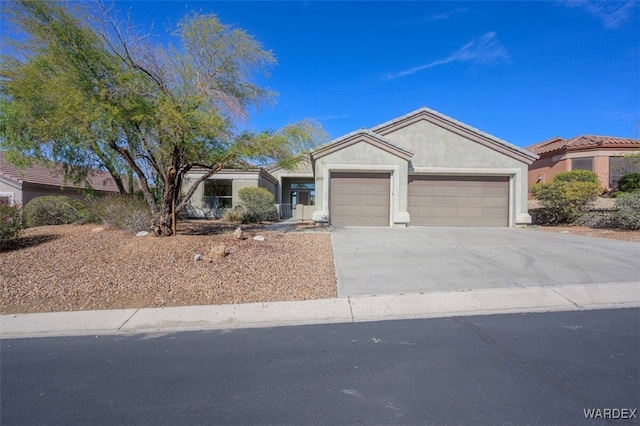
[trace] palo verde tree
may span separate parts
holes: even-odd
[[[3,97],[0,124],[3,149],[16,159],[21,154],[54,155],[69,164],[86,164],[95,160],[116,176],[127,168],[133,171],[153,216],[153,229],[157,235],[173,235],[176,213],[184,209],[199,184],[236,160],[248,160],[257,163],[278,162],[285,167],[293,166],[300,152],[314,146],[325,134],[315,122],[305,120],[276,131],[237,132],[238,124],[247,118],[248,109],[269,103],[275,94],[258,86],[253,80],[255,72],[265,72],[276,63],[274,56],[244,31],[221,24],[215,15],[191,13],[180,20],[172,34],[177,44],[168,46],[153,44],[151,34],[141,34],[130,21],[120,22],[116,11],[98,2],[90,15],[87,10],[72,10],[64,3],[33,1],[19,1],[9,4],[12,20],[28,37],[16,45],[11,56],[2,58],[0,89]],[[194,168],[206,170],[196,181],[186,183],[184,175]]]

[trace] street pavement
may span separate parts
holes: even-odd
[[[328,424],[374,424],[563,425],[638,424],[640,397],[640,308],[585,311],[474,316],[288,327],[119,335],[0,340],[0,421],[3,425],[180,424]]]

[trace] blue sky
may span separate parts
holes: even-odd
[[[256,129],[274,129],[307,117],[318,120],[333,139],[360,128],[368,128],[425,106],[522,147],[556,136],[568,138],[582,134],[594,134],[640,138],[640,8],[636,1],[556,1],[446,2],[414,1],[410,2],[314,1],[208,2],[204,1],[126,2],[118,2],[119,8],[130,8],[135,21],[147,25],[153,21],[159,31],[167,21],[175,22],[188,11],[215,13],[223,23],[235,25],[251,34],[277,57],[278,65],[272,69],[270,78],[259,82],[279,93],[276,104],[253,114],[247,126]]]

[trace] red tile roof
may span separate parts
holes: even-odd
[[[604,136],[582,135],[569,139],[564,139],[560,137],[556,137],[525,148],[527,150],[535,153],[539,155],[559,151],[566,151],[592,149],[605,148],[632,149],[640,148],[640,139],[635,139]]]
[[[104,171],[94,170],[90,172],[85,183],[79,185],[70,180],[65,181],[61,166],[52,162],[52,168],[49,169],[38,163],[34,163],[30,166],[20,169],[4,160],[4,154],[0,152],[0,177],[19,183],[26,183],[50,186],[72,188],[86,188],[89,186],[97,191],[118,192],[118,189],[113,179],[109,173]]]

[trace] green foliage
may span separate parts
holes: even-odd
[[[625,193],[632,192],[640,191],[640,173],[634,173],[632,174],[628,174],[622,177],[618,182],[618,190]]]
[[[531,192],[544,207],[538,214],[538,222],[554,224],[561,223],[571,223],[586,211],[586,207],[589,202],[594,201],[602,191],[602,189],[598,182],[597,177],[593,172],[579,170],[570,172],[558,174],[552,182],[536,184],[532,187]]]
[[[243,222],[248,223],[260,223],[263,221],[272,221],[277,220],[277,210],[275,206],[275,198],[273,194],[265,188],[257,187],[247,187],[239,190],[238,195],[240,199],[243,210]]]
[[[151,228],[151,215],[144,199],[138,196],[116,195],[111,195],[99,198],[93,201],[91,205],[91,209],[94,215],[102,222],[104,226],[120,229],[131,232],[146,231]]]
[[[636,230],[640,229],[640,193],[635,192],[633,193],[627,193],[617,197],[615,205],[616,209],[612,215],[612,223],[614,227],[623,229]]]
[[[92,215],[89,209],[82,201],[64,196],[41,196],[33,199],[28,202],[24,208],[24,218],[28,227],[32,227],[48,225],[56,225],[71,224],[79,222],[92,221]]]
[[[38,158],[53,158],[71,166],[65,171],[80,180],[88,166],[100,165],[107,168],[122,189],[118,176],[134,171],[154,220],[154,231],[159,235],[172,235],[172,205],[178,213],[186,207],[199,184],[235,160],[253,161],[259,163],[277,162],[290,168],[302,151],[311,148],[326,136],[317,122],[305,121],[274,131],[238,133],[236,125],[246,119],[249,111],[270,102],[275,94],[254,83],[256,73],[265,74],[276,62],[274,55],[243,30],[222,24],[214,14],[188,13],[169,35],[171,45],[154,45],[152,41],[166,38],[138,32],[141,27],[118,16],[115,8],[99,7],[90,10],[88,2],[18,1],[9,3],[6,8],[17,33],[14,57],[3,57],[0,69],[0,145],[15,159],[28,155]],[[183,187],[187,173],[196,167],[205,171],[200,178]]]
[[[585,170],[575,170],[567,172],[563,172],[556,175],[553,180],[555,182],[590,182],[594,183],[599,184],[599,180],[597,174],[591,171]]]
[[[0,249],[7,247],[11,242],[13,240],[19,236],[19,235],[25,227],[22,209],[18,206],[0,205]]]

